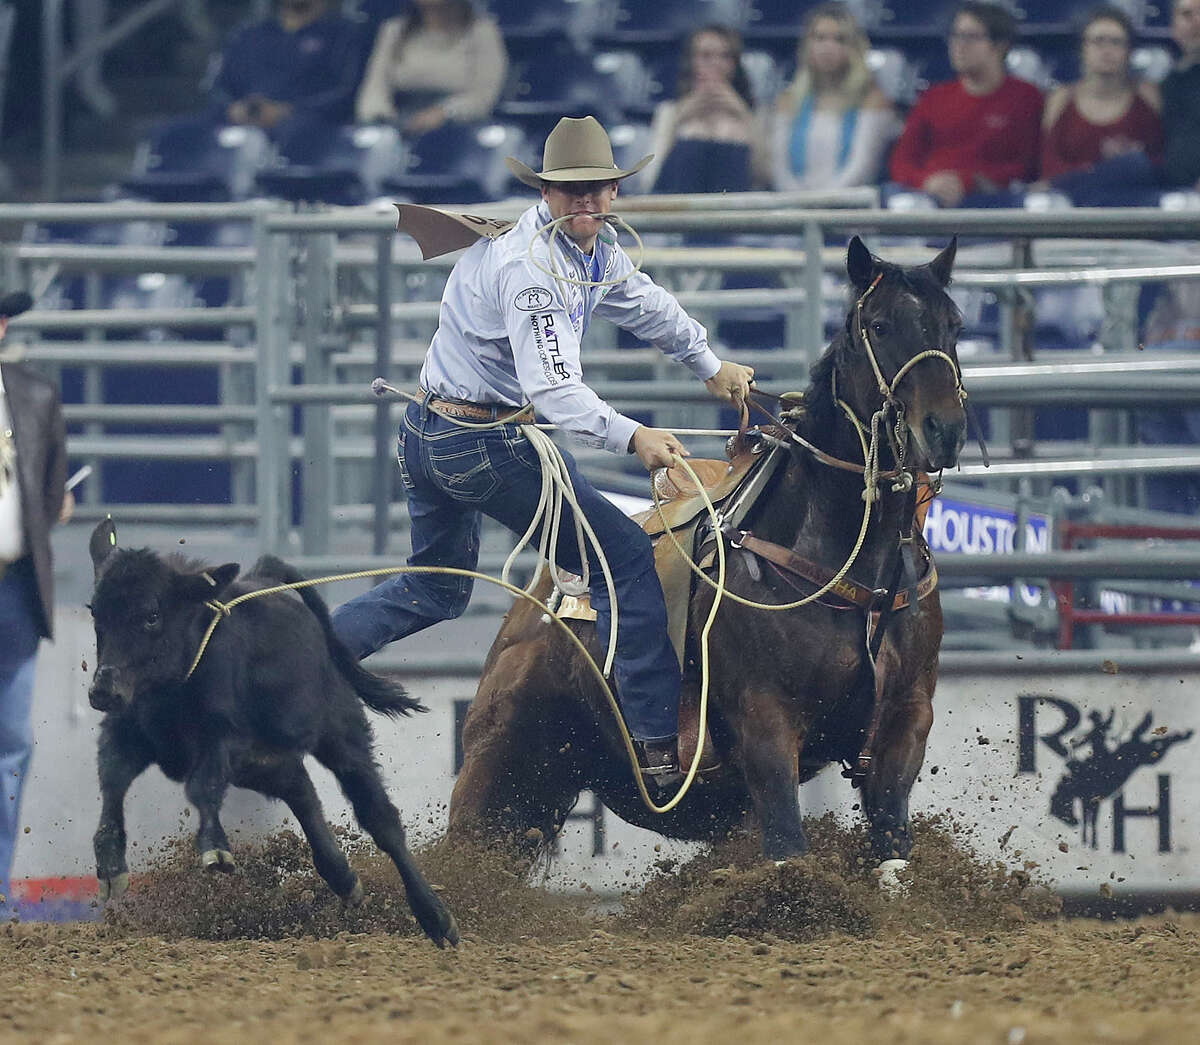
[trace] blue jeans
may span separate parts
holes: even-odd
[[[477,568],[481,514],[486,514],[520,535],[526,531],[538,506],[542,484],[539,458],[516,424],[483,430],[467,430],[432,413],[421,403],[408,406],[399,436],[398,457],[408,497],[412,546],[409,565]],[[563,453],[580,507],[594,531],[612,572],[619,613],[614,673],[619,697],[631,731],[638,740],[664,740],[676,735],[680,678],[679,665],[668,635],[665,603],[648,535],[582,477],[571,454]],[[471,578],[432,574],[400,574],[339,607],[332,615],[335,632],[360,659],[393,641],[465,612],[472,588]],[[590,589],[599,637],[606,641],[611,617],[607,588],[593,550],[589,548]],[[582,573],[572,512],[565,508],[556,552],[560,567]]]
[[[21,800],[33,746],[31,715],[35,660],[39,639],[35,621],[35,581],[31,559],[27,557],[11,564],[0,582],[0,732],[0,892],[12,907],[10,876],[19,829]]]

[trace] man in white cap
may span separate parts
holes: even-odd
[[[591,116],[561,119],[546,141],[541,173],[509,157],[510,170],[543,196],[508,232],[473,244],[454,266],[443,293],[439,324],[421,371],[422,402],[409,404],[400,433],[398,454],[411,517],[412,565],[475,568],[482,512],[522,535],[538,507],[542,484],[539,458],[516,424],[471,430],[440,414],[479,424],[497,419],[530,402],[539,417],[559,425],[583,443],[618,454],[635,453],[648,470],[688,454],[674,434],[639,424],[603,402],[583,381],[579,342],[593,314],[609,319],[688,367],[719,398],[735,401],[747,397],[753,369],[718,359],[708,346],[706,330],[687,315],[675,299],[634,267],[605,224],[622,180],[644,167],[649,155],[628,171],[616,167],[607,133]],[[569,454],[564,454],[581,510],[597,535],[612,573],[619,614],[614,671],[618,695],[649,775],[663,782],[678,773],[676,742],[680,670],[668,636],[666,607],[647,534],[590,485]],[[343,605],[333,615],[335,630],[357,656],[365,657],[388,643],[465,611],[472,587],[470,579],[436,574],[398,575]],[[595,556],[589,553],[591,599],[602,640],[608,635],[610,611],[606,584]],[[563,568],[583,573],[569,508],[561,526],[556,560]],[[551,237],[544,229],[558,218],[567,219]]]

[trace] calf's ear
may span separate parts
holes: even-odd
[[[116,548],[116,529],[111,517],[105,517],[95,528],[89,540],[89,550],[95,573],[98,575],[103,564]]]
[[[239,563],[227,563],[220,566],[207,569],[197,573],[180,574],[177,581],[178,589],[184,598],[195,601],[204,601],[218,596],[238,575],[240,568]]]

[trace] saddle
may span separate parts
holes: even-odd
[[[709,520],[704,498],[687,472],[681,466],[658,470],[652,480],[663,510],[654,507],[632,516],[652,539],[656,569],[663,589],[668,615],[668,633],[682,668],[684,659],[693,573],[687,564],[666,535],[668,528],[681,546],[695,559],[698,529]],[[739,439],[730,460],[700,459],[688,461],[712,503],[725,518],[745,516],[762,490],[780,458],[762,443],[749,444]],[[699,689],[686,685],[681,693],[678,725],[680,762],[687,767],[694,755],[699,729]],[[559,618],[595,621],[596,615],[587,596],[564,597],[557,611]],[[707,731],[701,771],[717,768],[717,758]]]

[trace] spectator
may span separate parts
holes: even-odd
[[[949,38],[949,57],[958,79],[931,87],[921,95],[908,118],[891,158],[891,177],[900,184],[923,191],[944,206],[989,205],[1015,181],[1031,182],[1036,174],[1043,98],[1035,86],[1006,74],[1005,57],[1016,36],[1016,19],[1005,9],[993,3],[967,2],[958,6]]]
[[[66,474],[65,430],[57,389],[52,383],[16,362],[0,361],[0,636],[0,798],[0,909],[13,909],[9,880],[19,825],[21,798],[33,746],[31,715],[36,651],[41,637],[51,638],[53,622],[53,576],[49,533],[53,525],[69,516],[73,500],[63,491]],[[5,334],[9,317],[26,310],[32,304],[27,294],[10,294],[0,300],[0,340]]]
[[[1175,0],[1172,11],[1171,34],[1181,53],[1178,63],[1162,82],[1162,119],[1165,135],[1164,181],[1171,186],[1200,190],[1200,0]]]
[[[719,25],[707,25],[693,32],[685,42],[675,100],[659,103],[652,118],[652,150],[656,158],[647,168],[643,183],[662,193],[745,191],[769,181],[766,136],[755,111],[748,77],[742,62],[742,39],[736,31]]]
[[[834,189],[873,184],[879,179],[885,152],[901,128],[891,102],[875,84],[865,62],[870,43],[845,3],[821,3],[810,12],[799,47],[797,76],[779,99],[772,134],[772,179],[775,190]]]
[[[1076,83],[1059,87],[1047,99],[1043,121],[1041,187],[1052,187],[1067,194],[1078,205],[1119,205],[1139,203],[1138,191],[1158,184],[1157,163],[1161,160],[1163,135],[1159,112],[1162,103],[1155,84],[1134,82],[1129,65],[1133,28],[1128,16],[1118,7],[1104,6],[1096,9],[1085,23],[1081,38],[1081,79]]]
[[[364,48],[360,28],[335,10],[331,0],[277,0],[274,16],[249,27],[235,36],[222,54],[212,92],[222,123],[257,126],[269,134],[287,158],[302,160],[326,141],[332,129],[351,120],[353,95],[361,74]]]
[[[382,22],[356,102],[356,117],[359,122],[393,121],[409,134],[421,134],[435,129],[450,121],[468,122],[489,116],[496,103],[507,71],[507,54],[496,21],[476,12],[469,0],[413,0],[407,13]]]

